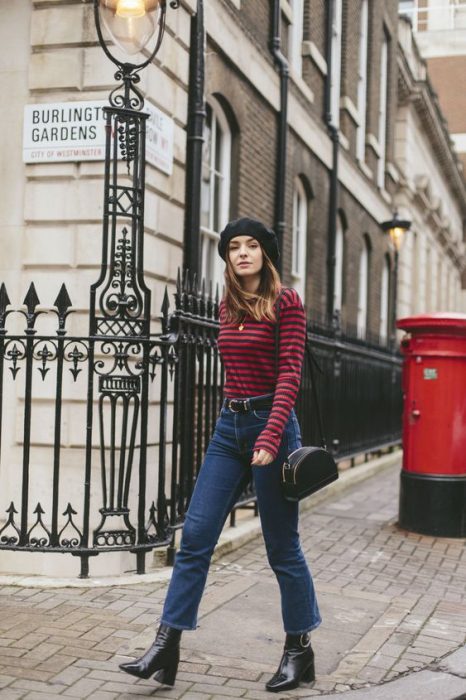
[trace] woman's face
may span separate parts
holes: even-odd
[[[259,243],[255,238],[245,235],[236,236],[229,241],[228,253],[230,262],[236,275],[243,279],[260,273],[263,265],[263,256],[262,249]]]

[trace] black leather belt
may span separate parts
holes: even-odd
[[[254,397],[245,399],[225,399],[224,403],[224,407],[229,409],[233,412],[238,413],[245,413],[257,410],[271,409],[273,401],[273,395],[269,397],[257,398]]]

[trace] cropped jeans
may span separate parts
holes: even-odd
[[[280,471],[284,460],[290,452],[301,446],[300,428],[294,408],[286,424],[276,459],[264,466],[250,466],[255,442],[266,423],[271,409],[239,413],[235,412],[223,406],[195,484],[183,527],[180,548],[176,555],[174,567],[160,622],[178,630],[196,629],[197,615],[207,576],[212,554],[229,513],[252,475],[268,561],[277,578],[280,590],[282,619],[285,633],[300,634],[315,629],[321,621],[312,578],[300,545],[298,529],[298,504],[284,499],[280,487]]]

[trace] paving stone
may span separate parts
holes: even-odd
[[[15,680],[15,677],[2,674],[0,674],[0,689],[1,689],[7,686],[13,681]]]
[[[207,672],[207,676],[218,676],[249,680],[253,681],[257,681],[260,676],[260,672],[253,670],[243,669],[230,666],[231,667],[222,667],[213,665]]]
[[[42,668],[42,664],[39,664],[39,668],[31,668],[31,662],[27,663],[27,659],[21,660],[25,667],[18,667],[18,661],[15,661],[14,670],[9,672],[14,672],[14,676],[16,679],[21,678],[32,680],[47,682],[53,674],[49,671],[43,670]]]
[[[57,654],[52,657],[46,661],[40,663],[40,668],[44,671],[59,672],[73,664],[77,660],[72,656]]]
[[[138,683],[134,685],[124,682],[119,683],[111,681],[104,683],[101,690],[105,691],[123,693],[132,693],[136,695],[152,695],[157,688],[156,697],[159,697],[159,688],[162,688],[155,680],[149,685],[145,685]],[[176,699],[179,698],[190,688],[192,684],[181,681],[177,681],[176,685],[171,691],[163,687],[163,693],[165,697],[169,693],[171,694],[168,696]]]
[[[81,679],[62,692],[63,696],[67,696],[79,698],[85,698],[89,697],[103,685],[103,681],[87,677],[82,679]]]
[[[15,689],[19,689],[27,691],[31,691],[35,690],[41,692],[47,692],[50,690],[50,686],[46,682],[36,681],[28,679],[17,679],[11,684],[11,688]]]
[[[42,692],[32,691],[23,696],[27,700],[50,700],[48,699],[55,700],[63,697],[62,695],[54,693],[50,691]]]
[[[84,677],[88,672],[88,670],[77,666],[70,666],[64,670],[54,676],[50,677],[50,683],[53,685],[57,684],[58,685],[68,686],[74,683]]]
[[[110,653],[102,651],[98,651],[93,649],[85,649],[77,647],[71,646],[61,647],[61,653],[63,654],[72,656],[78,658],[94,660],[106,660],[110,658]]]
[[[220,676],[208,676],[205,674],[195,673],[183,671],[178,670],[177,678],[195,683],[207,683],[213,685],[219,686],[224,684],[227,677],[231,675],[229,673],[223,674]]]

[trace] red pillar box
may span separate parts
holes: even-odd
[[[401,473],[399,515],[399,526],[412,531],[432,535],[451,537],[466,537],[466,315],[454,313],[435,313],[397,320],[397,326],[408,334],[401,340],[401,349],[404,356],[403,371],[403,465]]]

